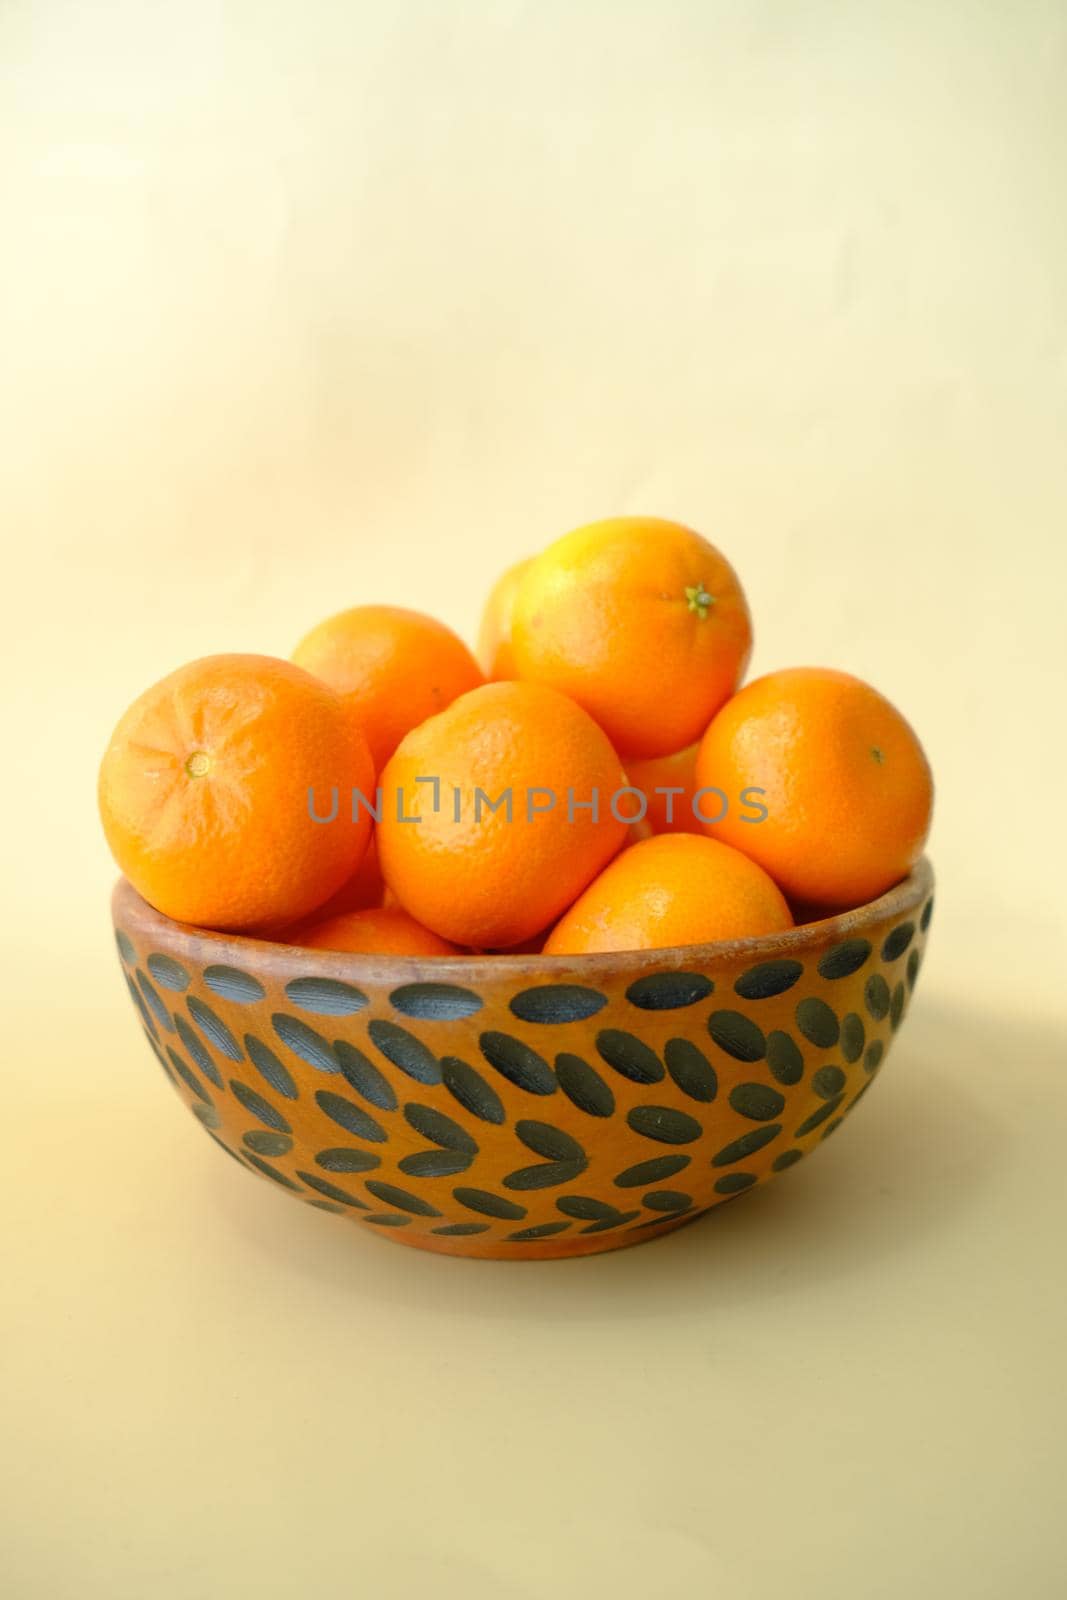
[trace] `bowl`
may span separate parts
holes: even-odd
[[[933,871],[924,859],[908,878],[871,904],[782,934],[654,951],[580,956],[373,957],[300,948],[180,925],[150,908],[124,879],[113,893],[113,921],[127,985],[149,1043],[177,1093],[215,1142],[246,1169],[301,1200],[397,1242],[447,1254],[491,1258],[552,1258],[593,1254],[658,1237],[789,1169],[835,1131],[881,1072],[916,983],[932,911]]]

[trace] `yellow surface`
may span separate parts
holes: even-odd
[[[1064,10],[1057,5],[654,4],[145,4],[46,1],[0,7],[0,528],[3,541],[4,849],[0,1588],[14,1600],[214,1600],[223,1596],[476,1600],[818,1596],[825,1600],[1062,1594],[1065,1074],[1065,363]],[[656,1245],[576,1263],[501,1265],[421,1258],[300,1207],[222,1158],[178,1104],[138,1034],[109,941],[107,860],[94,817],[95,764],[116,716],[137,690],[192,655],[225,648],[286,652],[316,619],[373,598],[431,608],[471,636],[494,571],[590,517],[641,511],[685,518],[721,544],[745,580],[757,624],[754,669],[820,661],[868,676],[914,719],[937,772],[939,908],[914,1008],[883,1081],[812,1164]]]

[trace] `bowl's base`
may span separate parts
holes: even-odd
[[[390,1242],[445,1255],[490,1260],[546,1260],[585,1256],[630,1247],[658,1238],[708,1214],[714,1207],[706,1207],[683,1215],[613,1232],[588,1235],[556,1236],[525,1241],[485,1240],[469,1235],[438,1236],[412,1233],[387,1228],[365,1229]]]
[[[172,1088],[214,1141],[246,1169],[302,1201],[396,1242],[461,1259],[556,1260],[614,1251],[656,1238],[782,1174],[831,1136],[880,1073],[904,1018],[920,968],[933,904],[931,872],[925,863],[897,888],[864,908],[763,939],[584,957],[359,957],[212,933],[167,921],[121,883],[114,900],[118,954],[139,1021]]]

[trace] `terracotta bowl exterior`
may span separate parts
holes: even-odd
[[[127,986],[152,1049],[176,1091],[213,1140],[246,1168],[300,1199],[398,1243],[461,1256],[528,1259],[592,1254],[653,1238],[787,1170],[833,1132],[880,1072],[908,1006],[920,967],[932,909],[933,872],[925,859],[904,882],[865,907],[775,936],[667,950],[591,956],[368,957],[300,948],[181,926],[150,908],[123,879],[113,894],[114,927]]]

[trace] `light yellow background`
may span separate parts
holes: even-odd
[[[497,2],[0,3],[0,393],[4,814],[0,1587],[10,1600],[183,1600],[451,1596],[461,1600],[687,1600],[694,1595],[1048,1600],[1063,1593],[1065,1006],[1064,845],[1067,14],[1059,3]],[[809,660],[851,668],[894,698],[922,733],[937,772],[939,908],[918,998],[887,1075],[845,1134],[800,1171],[652,1247],[569,1264],[465,1264],[390,1248],[240,1175],[184,1116],[141,1040],[114,962],[106,908],[112,870],[95,821],[95,765],[117,715],[140,689],[191,656],[227,648],[285,653],[313,621],[344,604],[379,598],[431,609],[470,634],[494,571],[581,520],[638,509],[686,519],[720,544],[741,569],[757,619],[756,671]]]

